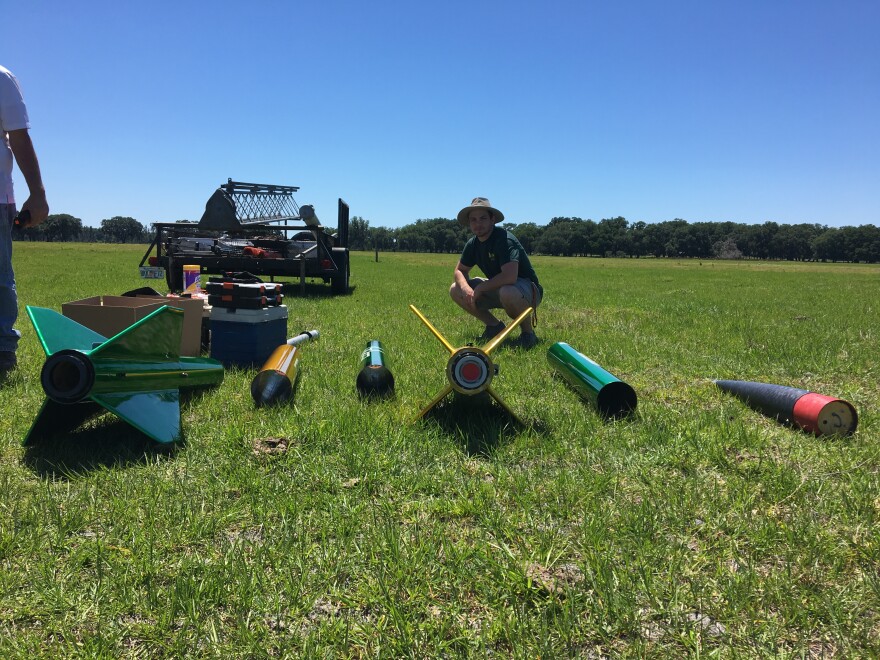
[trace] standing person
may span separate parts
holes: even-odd
[[[12,243],[11,232],[16,213],[12,176],[13,156],[26,182],[29,190],[29,196],[22,205],[19,220],[20,226],[36,226],[47,218],[49,210],[36,154],[28,130],[30,126],[26,108],[17,79],[9,70],[0,65],[0,156],[0,378],[16,367],[17,362],[16,353],[20,332],[13,327],[18,317],[17,295],[12,264]]]
[[[457,214],[458,222],[474,234],[466,243],[454,273],[454,281],[450,289],[451,298],[463,309],[487,325],[479,340],[488,341],[504,330],[506,326],[489,310],[502,308],[513,320],[530,307],[536,310],[542,299],[543,291],[525,249],[512,233],[496,226],[505,216],[492,206],[487,198],[477,197]],[[520,323],[521,333],[518,343],[522,348],[532,348],[538,343],[533,324],[536,314]],[[470,270],[476,264],[486,277],[469,277]]]

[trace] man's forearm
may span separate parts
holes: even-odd
[[[485,290],[496,290],[502,288],[503,286],[515,284],[517,280],[518,272],[518,265],[514,264],[512,268],[503,266],[501,272],[490,278],[481,285]]]
[[[17,164],[28,186],[31,196],[45,195],[45,189],[43,184],[38,160],[27,128],[8,132],[9,143]]]

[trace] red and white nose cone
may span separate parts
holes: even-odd
[[[793,410],[793,422],[808,432],[812,432],[818,435],[845,435],[854,433],[856,429],[858,418],[856,410],[849,402],[817,393],[811,392],[803,396],[795,402]]]
[[[468,393],[482,389],[487,385],[491,375],[491,366],[487,357],[481,353],[466,351],[452,357],[448,372],[449,377],[456,389]]]

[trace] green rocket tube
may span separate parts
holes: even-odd
[[[547,356],[548,361],[575,391],[584,399],[590,402],[604,417],[623,417],[633,412],[637,405],[637,396],[632,387],[620,380],[593,361],[563,342],[557,342],[548,349]]]

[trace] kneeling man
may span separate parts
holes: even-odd
[[[491,205],[487,198],[477,197],[457,214],[458,222],[474,234],[466,243],[454,273],[454,282],[450,289],[451,298],[463,309],[487,325],[479,340],[488,341],[504,330],[505,326],[490,310],[502,308],[513,320],[529,307],[536,309],[542,300],[543,290],[526,252],[516,237],[510,232],[496,226],[505,216]],[[521,333],[518,343],[522,348],[533,348],[538,342],[531,317],[520,323]],[[469,277],[470,271],[476,264],[486,277]]]

